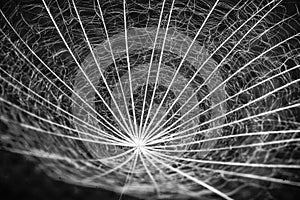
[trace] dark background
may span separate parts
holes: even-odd
[[[98,188],[88,188],[69,184],[59,181],[54,180],[50,178],[43,172],[37,169],[36,164],[32,161],[27,160],[26,158],[20,155],[7,152],[3,151],[0,151],[0,198],[4,200],[10,200],[14,199],[23,200],[27,199],[36,200],[85,200],[119,200],[120,194]],[[139,199],[132,197],[124,195],[121,200],[139,200]]]

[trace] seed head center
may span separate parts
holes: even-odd
[[[143,140],[139,139],[138,139],[136,140],[135,141],[135,145],[138,150],[142,151],[145,147],[145,142]]]

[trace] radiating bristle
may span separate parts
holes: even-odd
[[[119,193],[121,199],[124,194],[146,199],[280,199],[273,194],[275,189],[300,187],[300,159],[299,155],[300,133],[300,17],[297,5],[276,0],[246,1],[205,0],[200,1],[171,0],[155,1],[132,0],[128,1],[110,0],[69,1],[43,0],[39,3],[18,2],[10,1],[0,11],[1,58],[0,77],[0,149],[33,157],[50,177],[72,184],[88,187],[99,187]]]

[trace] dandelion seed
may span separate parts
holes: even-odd
[[[0,53],[1,57],[0,78],[0,149],[34,158],[42,169],[51,177],[71,184],[89,187],[103,188],[118,193],[121,199],[123,194],[148,199],[283,199],[274,190],[289,192],[300,187],[300,162],[299,157],[300,135],[300,20],[298,5],[275,0],[229,2],[222,0],[187,1],[183,0],[145,1],[141,0],[123,1],[114,0],[68,1],[43,0],[39,3],[9,2],[0,10]]]

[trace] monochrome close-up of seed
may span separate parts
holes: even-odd
[[[296,199],[300,198],[300,6],[299,1],[260,0],[53,0],[9,0],[0,4],[0,197],[10,194],[22,196],[25,190],[31,194],[31,199],[107,199],[174,199],[191,200]],[[30,171],[38,182],[31,188],[32,181],[26,175]]]

